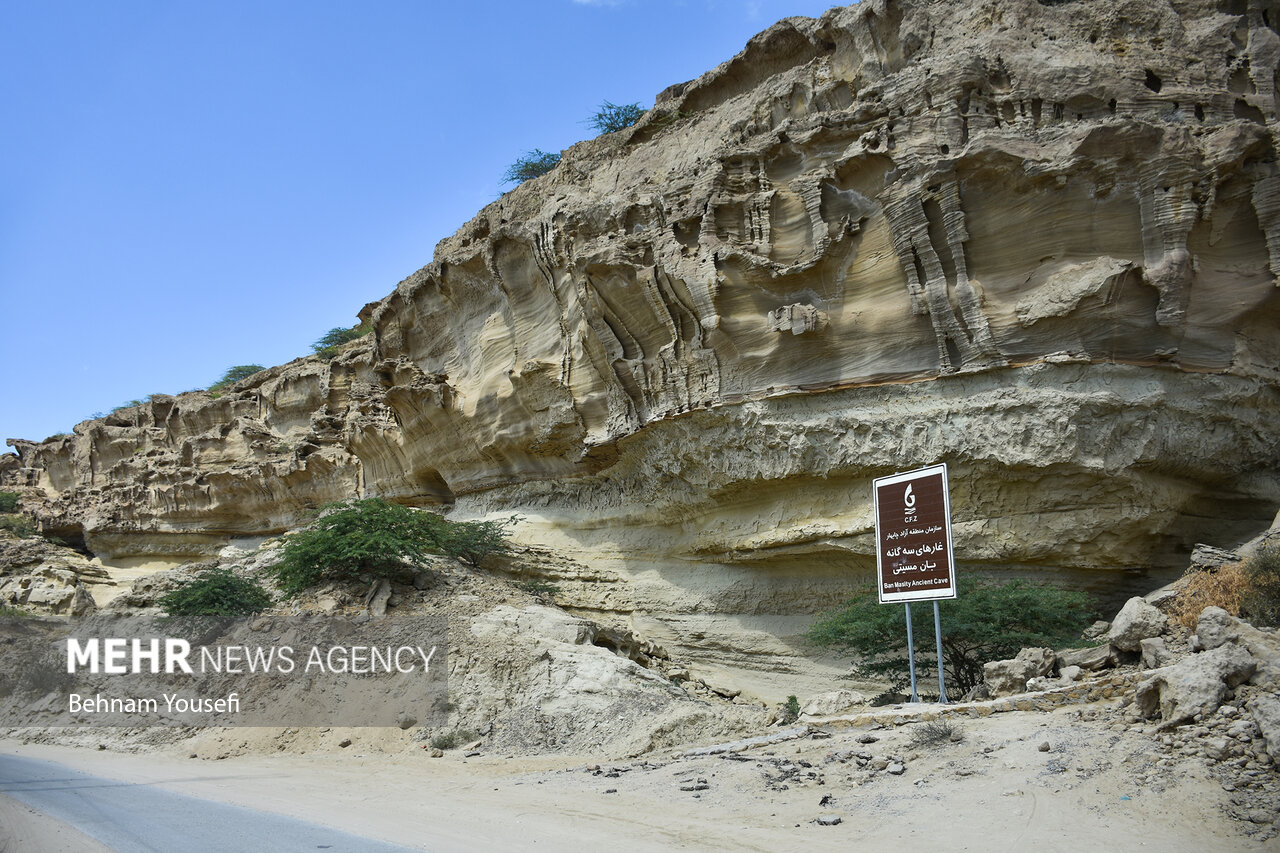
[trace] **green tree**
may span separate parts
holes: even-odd
[[[344,344],[362,338],[371,331],[371,327],[364,322],[356,326],[349,328],[336,327],[331,329],[311,345],[315,353],[326,358],[332,358]]]
[[[592,127],[601,133],[611,133],[630,127],[637,123],[647,110],[637,102],[619,105],[606,100],[600,106],[597,112],[588,120]]]
[[[944,669],[949,693],[962,694],[983,682],[983,663],[1014,657],[1021,647],[1062,646],[1077,640],[1092,616],[1088,598],[1084,593],[1015,580],[1005,583],[982,582],[971,578],[960,580],[957,599],[940,602]],[[895,690],[902,690],[910,681],[906,641],[905,609],[900,605],[879,605],[874,590],[857,595],[840,612],[822,617],[806,634],[810,642],[852,651],[857,657],[853,671],[861,677],[878,680],[887,679]],[[932,607],[921,601],[912,611],[918,678],[926,678],[936,667]]]
[[[406,561],[413,563],[431,554],[449,556],[475,563],[487,554],[505,551],[508,547],[502,531],[513,519],[503,522],[451,522],[432,512],[415,510],[391,503],[381,498],[371,498],[343,504],[328,505],[313,525],[285,539],[282,557],[271,569],[282,590],[291,595],[318,583],[331,580],[350,581],[366,576],[393,578],[404,570]]]
[[[20,496],[17,492],[0,491],[0,513],[11,513],[16,512],[19,504]]]
[[[238,576],[228,569],[215,568],[203,571],[187,582],[162,596],[158,601],[167,619],[182,621],[202,621],[214,623],[229,623],[270,607],[274,603],[271,595],[255,581]]]
[[[537,148],[523,155],[508,167],[503,176],[503,181],[509,183],[520,183],[544,175],[553,169],[560,162],[560,154],[545,152]]]
[[[257,364],[239,365],[228,368],[221,378],[210,386],[208,390],[218,392],[267,368]]]

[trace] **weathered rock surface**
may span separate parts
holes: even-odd
[[[1275,146],[1279,6],[1273,0],[1128,3],[867,1],[823,16],[782,20],[717,69],[664,91],[639,126],[573,146],[553,172],[507,193],[437,247],[434,261],[363,312],[374,333],[330,361],[308,358],[255,375],[215,399],[203,392],[164,397],[77,426],[73,437],[15,444],[21,462],[0,464],[0,478],[37,488],[46,531],[80,538],[107,560],[210,556],[234,537],[276,533],[298,523],[307,507],[360,494],[449,506],[464,515],[519,511],[518,537],[580,556],[592,568],[562,584],[582,607],[627,614],[655,637],[731,670],[763,660],[771,673],[813,611],[841,602],[854,575],[872,568],[872,478],[940,460],[950,464],[956,545],[969,565],[1043,570],[1172,569],[1199,540],[1232,547],[1267,527],[1280,503],[1280,289],[1280,181]]]
[[[1142,650],[1142,641],[1151,638],[1160,637],[1167,625],[1167,617],[1157,608],[1140,597],[1134,597],[1129,599],[1113,621],[1108,636],[1111,645],[1119,650],[1135,652]]]
[[[1048,675],[1054,667],[1056,656],[1053,650],[1044,648],[1022,648],[1014,659],[994,661],[984,664],[984,681],[993,697],[1007,696],[1025,691],[1029,680]]]
[[[801,716],[820,717],[836,715],[867,703],[869,698],[858,692],[850,690],[831,691],[808,698],[800,708]]]
[[[1273,759],[1280,760],[1280,699],[1273,694],[1262,693],[1249,700],[1246,707],[1259,728],[1266,742],[1268,752]]]
[[[1162,667],[1170,663],[1173,658],[1162,637],[1146,638],[1141,641],[1141,663],[1144,669],[1154,669]]]
[[[82,554],[39,538],[0,538],[0,605],[14,607],[36,615],[55,616],[65,619],[77,619],[93,611],[96,606],[88,585],[105,582],[107,573],[101,567],[94,565]]]
[[[1060,670],[1075,666],[1087,671],[1099,670],[1114,665],[1116,661],[1116,654],[1108,643],[1096,646],[1063,650],[1058,653],[1056,659],[1057,666]]]
[[[1143,716],[1149,718],[1159,715],[1166,726],[1175,726],[1190,721],[1198,714],[1209,715],[1221,705],[1228,691],[1247,681],[1255,672],[1257,663],[1247,650],[1232,642],[1212,650],[1188,656],[1177,663],[1154,672],[1151,678],[1139,685],[1135,694],[1136,705]]]
[[[1273,631],[1263,631],[1217,607],[1207,607],[1202,611],[1197,624],[1197,641],[1200,648],[1209,650],[1218,648],[1228,643],[1237,643],[1245,648],[1254,658],[1257,664],[1257,671],[1251,679],[1252,683],[1272,692],[1280,692],[1280,635]]]

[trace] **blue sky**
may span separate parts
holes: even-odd
[[[500,175],[517,156],[533,148],[557,151],[594,134],[585,121],[602,101],[651,103],[659,90],[698,75],[738,52],[750,36],[786,15],[820,15],[831,3],[806,0],[546,0],[465,3],[383,2],[25,2],[0,0],[0,298],[4,319],[0,340],[0,438],[41,439],[135,398],[208,386],[231,364],[281,364],[310,351],[310,344],[331,327],[352,325],[358,310],[430,260],[434,245],[504,191]]]

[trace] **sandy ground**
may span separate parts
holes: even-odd
[[[62,853],[110,853],[109,848],[69,826],[47,817],[18,801],[0,795],[0,853],[34,853],[38,851],[58,851]]]
[[[87,772],[286,815],[426,851],[615,849],[624,838],[626,850],[777,850],[799,845],[812,849],[890,850],[909,844],[945,851],[1055,851],[1139,849],[1239,851],[1280,850],[1280,839],[1269,837],[1279,808],[1275,771],[1249,779],[1233,778],[1234,768],[1162,746],[1154,725],[1137,723],[1112,706],[1070,706],[1049,712],[1013,712],[956,722],[964,739],[927,746],[912,745],[912,735],[923,723],[884,727],[868,724],[728,755],[683,758],[672,751],[614,763],[587,756],[510,757],[452,752],[434,760],[416,746],[390,753],[361,751],[361,738],[340,752],[287,753],[191,758],[189,743],[141,755],[2,740],[0,750],[57,761]],[[58,824],[39,820],[12,802],[0,804],[6,829],[13,814],[21,831],[57,833],[68,842],[15,849],[90,851]],[[857,753],[871,757],[861,769]]]

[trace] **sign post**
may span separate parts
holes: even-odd
[[[881,604],[902,602],[906,607],[909,660],[913,702],[919,701],[916,691],[913,641],[910,605],[912,601],[933,600],[934,608],[940,702],[946,702],[938,599],[955,599],[957,593],[951,528],[947,468],[942,464],[873,480],[877,550],[877,597]]]

